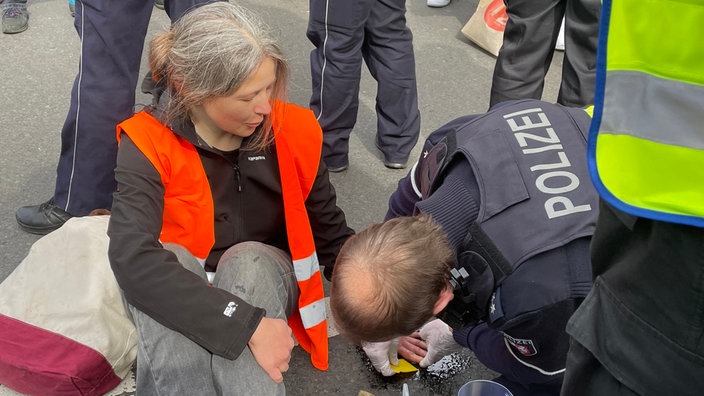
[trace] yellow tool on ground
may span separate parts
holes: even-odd
[[[403,358],[399,358],[398,361],[398,365],[395,365],[391,364],[390,366],[394,372],[399,373],[406,373],[418,371],[418,368],[417,368]]]

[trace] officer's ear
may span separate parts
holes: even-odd
[[[446,287],[440,294],[434,306],[433,314],[436,315],[445,309],[445,308],[454,297],[452,286],[448,283]]]

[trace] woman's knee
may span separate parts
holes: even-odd
[[[237,292],[244,293],[241,298],[251,298],[255,300],[260,298],[250,294],[259,290],[267,290],[267,299],[274,289],[283,306],[283,310],[289,315],[295,307],[298,296],[298,288],[292,262],[289,254],[278,248],[258,242],[250,242],[237,244],[226,251],[221,258],[215,275],[214,286],[228,290],[236,294]]]
[[[251,241],[247,241],[235,245],[229,248],[223,255],[218,266],[218,272],[222,269],[226,271],[228,267],[240,270],[249,267],[253,267],[257,270],[264,269],[273,273],[271,275],[280,274],[278,275],[293,273],[293,265],[290,255],[282,250],[277,248],[260,242]]]

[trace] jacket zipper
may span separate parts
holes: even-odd
[[[242,191],[241,177],[239,165],[236,161],[234,164],[233,162],[233,168],[235,172],[236,177],[236,181],[238,193]]]
[[[244,210],[244,205],[242,201],[244,200],[244,194],[241,194],[242,190],[242,185],[241,174],[239,164],[239,153],[234,159],[232,163],[233,168],[235,172],[235,175],[238,194],[237,203],[237,210],[239,213],[239,219],[234,224],[234,232],[235,232],[233,241],[237,239],[237,235],[243,235]]]

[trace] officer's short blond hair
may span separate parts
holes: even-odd
[[[448,286],[449,272],[454,260],[454,253],[442,228],[427,215],[401,217],[373,225],[348,239],[339,253],[333,274],[330,303],[335,324],[340,333],[358,345],[362,341],[383,341],[397,336],[411,334],[432,317],[435,304],[443,290]]]

